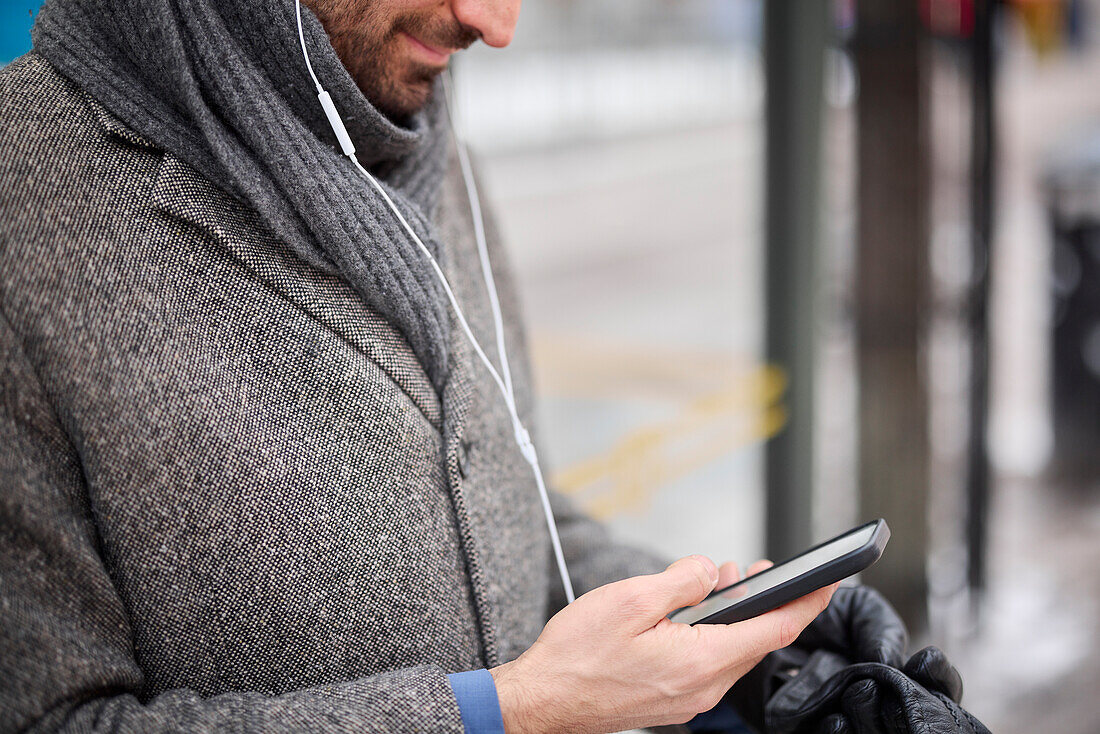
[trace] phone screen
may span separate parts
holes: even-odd
[[[669,619],[674,622],[692,624],[736,603],[802,575],[827,562],[859,549],[870,541],[876,526],[871,524],[855,530],[817,548],[811,550],[788,561],[746,578],[726,588],[716,592],[695,606],[682,609],[670,615]]]

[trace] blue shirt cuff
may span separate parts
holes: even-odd
[[[455,695],[466,734],[504,734],[504,726],[494,679],[487,669],[481,669],[451,674],[447,676]]]

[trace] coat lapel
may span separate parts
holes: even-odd
[[[323,325],[380,366],[409,397],[437,430],[442,430],[442,409],[439,397],[405,338],[374,310],[369,308],[342,278],[313,269],[281,246],[256,213],[216,187],[182,160],[170,153],[164,152],[152,193],[153,206],[203,232],[212,244],[225,252],[277,294]],[[159,146],[132,131],[86,92],[82,96],[105,133],[130,145],[160,151]]]
[[[442,430],[442,409],[438,395],[404,337],[374,310],[368,307],[341,277],[314,269],[280,246],[256,213],[217,188],[184,162],[170,153],[165,153],[153,191],[153,205],[162,211],[189,224],[205,234],[213,244],[223,250],[280,296],[339,336],[380,366],[403,390],[437,429]]]

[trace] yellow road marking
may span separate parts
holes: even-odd
[[[666,421],[634,430],[619,439],[609,450],[573,464],[556,473],[551,480],[559,490],[575,496],[592,515],[603,518],[644,505],[659,489],[745,446],[762,441],[778,433],[786,423],[786,410],[780,402],[788,384],[784,372],[776,366],[762,366],[730,379],[730,358],[724,355],[665,352],[571,342],[564,350],[559,342],[550,350],[557,354],[583,355],[584,365],[576,368],[576,359],[569,362],[575,373],[562,380],[562,372],[551,369],[551,384],[569,396],[591,392],[605,399],[606,393],[592,387],[608,378],[612,384],[622,385],[624,374],[641,375],[640,384],[653,379],[674,383],[681,398],[687,386],[722,384],[689,401],[677,415]]]

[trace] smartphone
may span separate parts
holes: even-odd
[[[680,609],[669,615],[670,621],[691,624],[728,624],[751,618],[866,569],[880,558],[891,533],[884,519],[879,519],[859,526],[820,544],[784,562],[747,577],[730,586],[715,591],[697,605]]]

